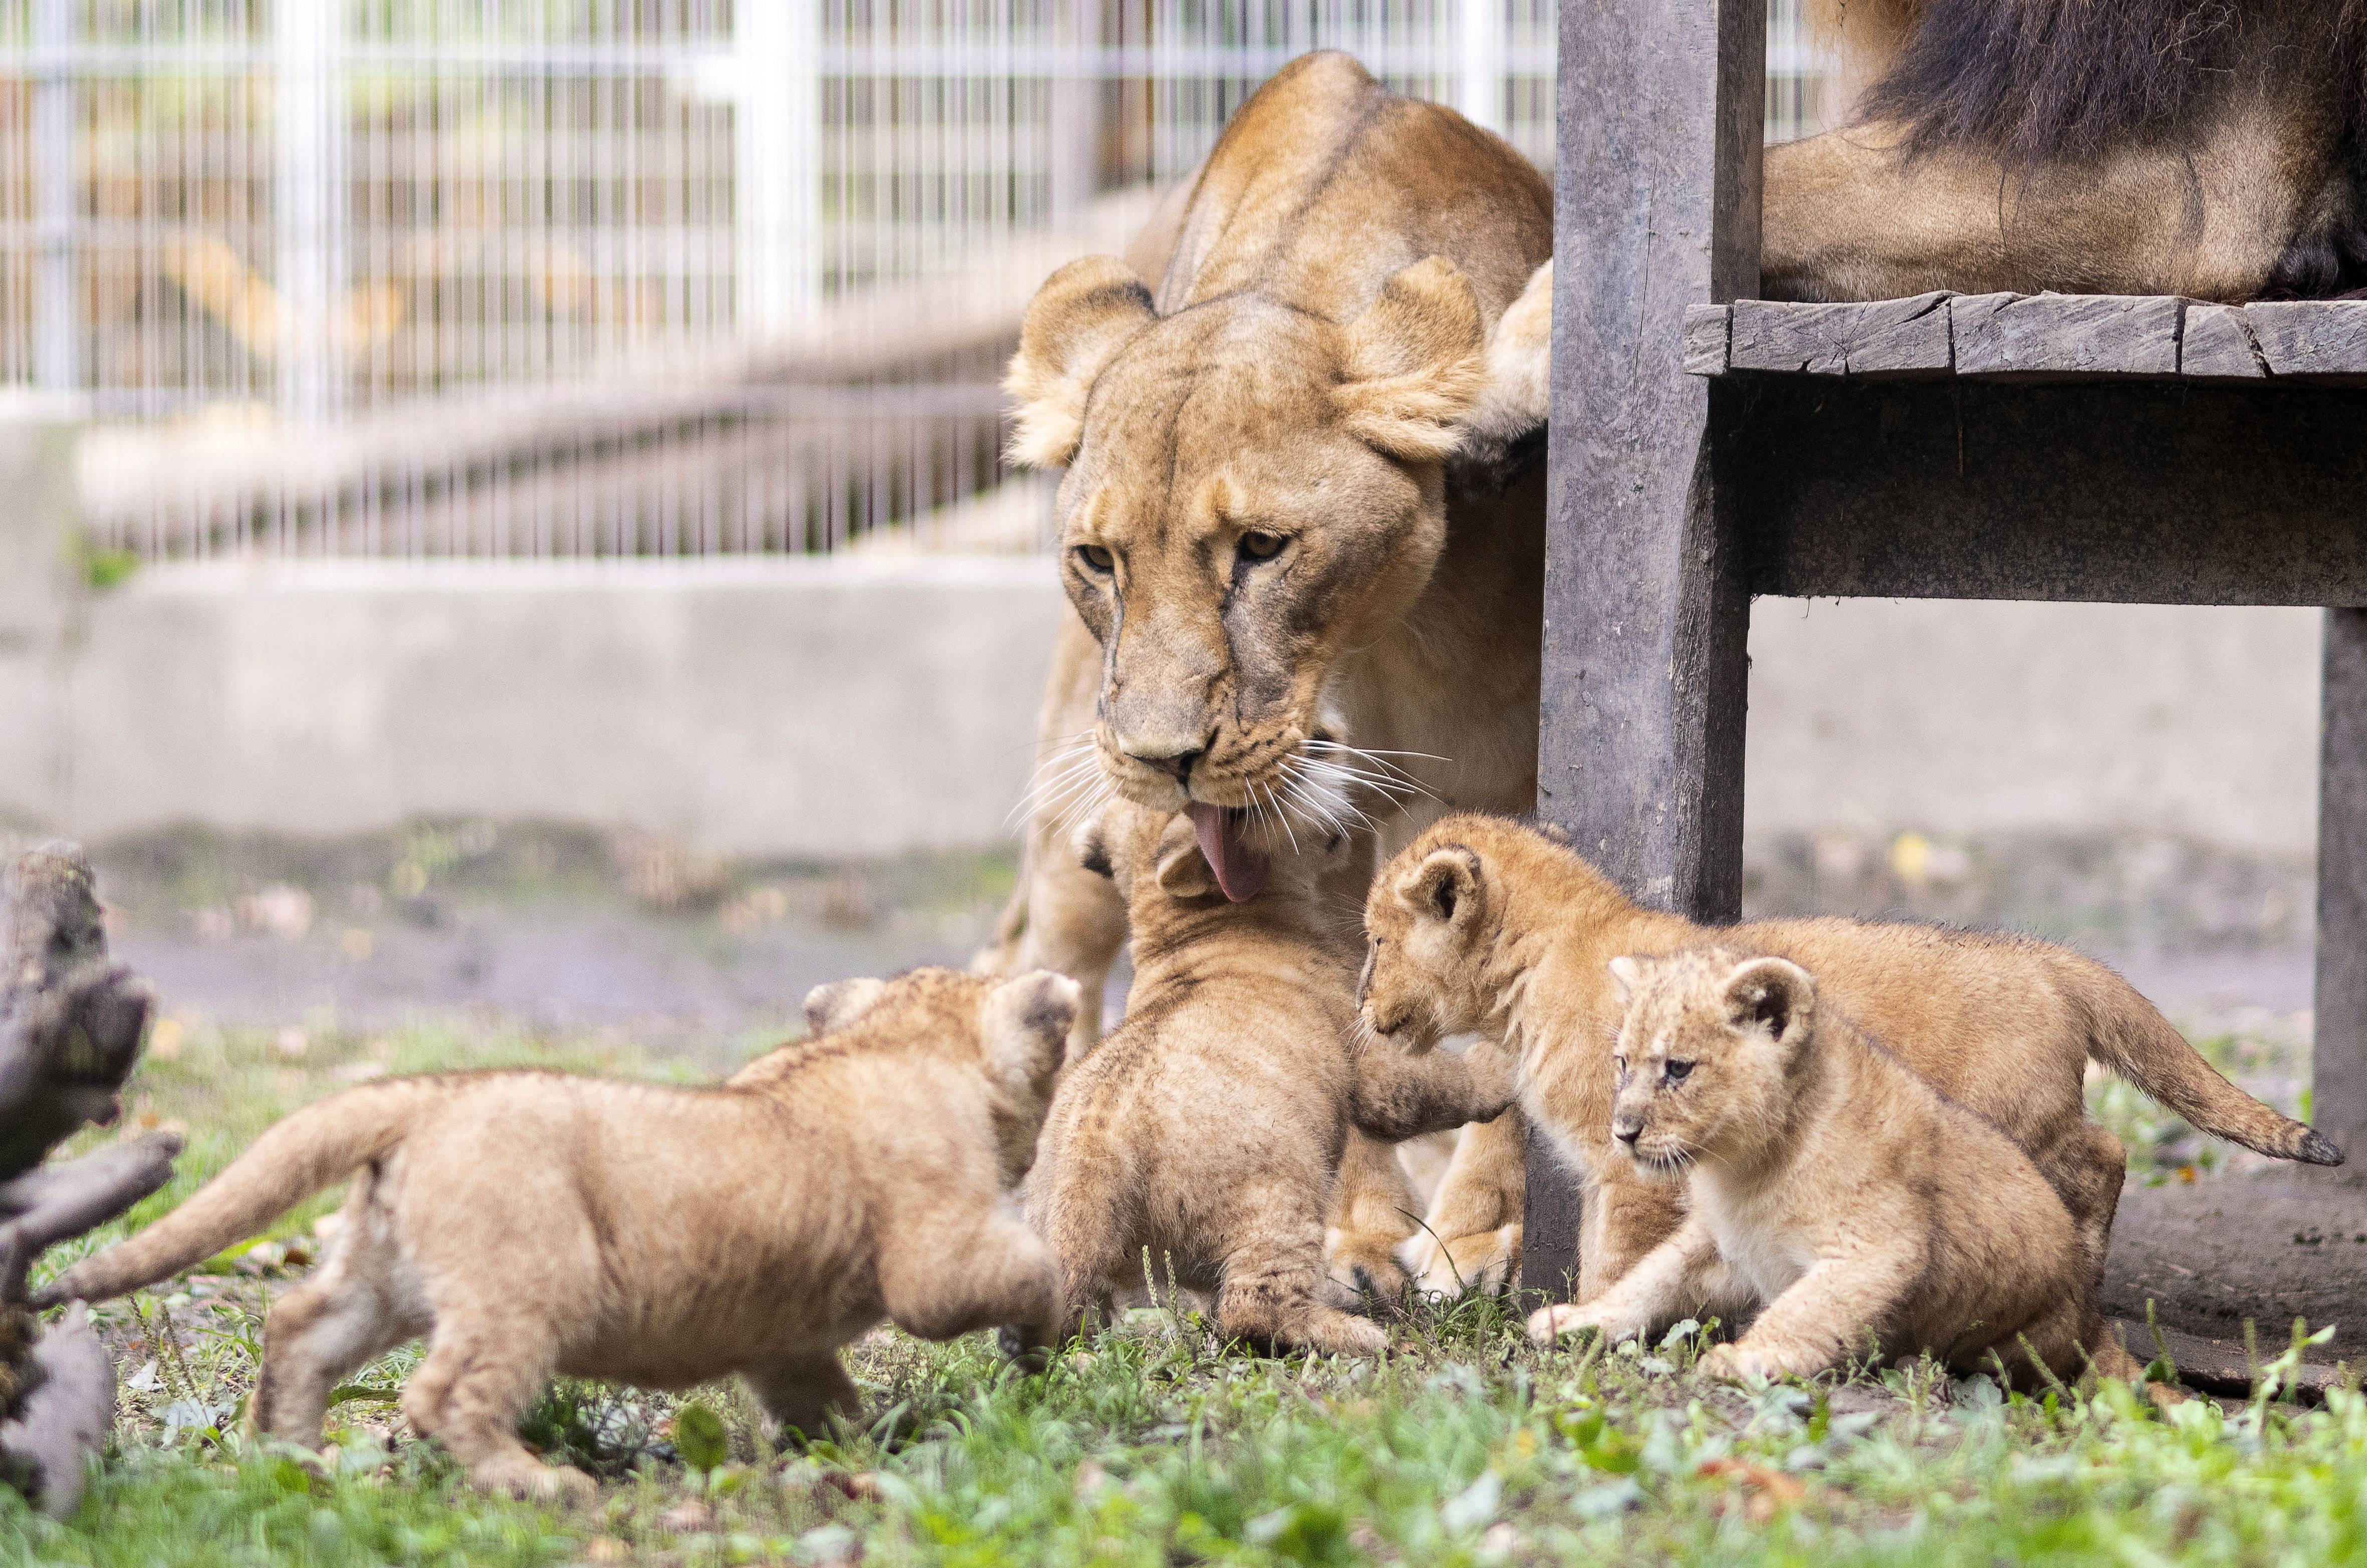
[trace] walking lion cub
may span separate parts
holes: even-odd
[[[1541,1308],[1529,1320],[1536,1342],[1591,1326],[1614,1340],[1660,1328],[1720,1299],[1763,1307],[1739,1341],[1713,1348],[1703,1371],[1742,1378],[1816,1377],[1869,1346],[1885,1360],[1929,1351],[1959,1371],[1997,1369],[2025,1383],[2032,1370],[2077,1377],[2086,1357],[2112,1350],[2088,1285],[2086,1252],[2070,1212],[2026,1155],[1989,1122],[1947,1098],[1818,996],[1813,976],[1790,961],[1708,947],[1653,958],[1621,956],[1608,966],[1627,1004],[1613,1055],[1617,1086],[1610,1131],[1622,1158],[1648,1180],[1687,1185],[1688,1214],[1675,1233],[1591,1301]]]
[[[810,1433],[858,1399],[834,1352],[882,1320],[938,1340],[995,1325],[1029,1352],[1048,1345],[1059,1319],[1053,1258],[1008,1200],[1028,1168],[1078,995],[1074,981],[1041,970],[1000,983],[940,969],[816,988],[806,1006],[817,1039],[766,1055],[719,1087],[693,1089],[511,1070],[389,1080],[344,1092],[286,1118],[177,1210],[135,1236],[70,1269],[41,1301],[112,1298],[189,1269],[328,1183],[357,1175],[323,1265],[274,1306],[249,1418],[253,1430],[317,1447],[331,1389],[367,1360],[422,1335],[431,1347],[402,1393],[403,1413],[492,1489],[581,1500],[594,1485],[580,1471],[540,1464],[515,1436],[518,1416],[554,1371],[672,1389],[741,1372],[774,1419]]]
[[[1371,1355],[1387,1345],[1378,1325],[1342,1309],[1353,1300],[1329,1280],[1324,1223],[1349,1127],[1391,1141],[1501,1115],[1515,1094],[1509,1061],[1492,1048],[1422,1057],[1364,1041],[1355,1024],[1353,927],[1323,908],[1320,884],[1336,855],[1318,849],[1274,858],[1263,891],[1247,903],[1228,900],[1197,844],[1190,818],[1118,803],[1105,811],[1085,859],[1108,868],[1128,904],[1135,976],[1124,1021],[1091,1055],[1069,1066],[1047,1119],[1037,1164],[1027,1183],[1027,1208],[1059,1258],[1070,1330],[1095,1310],[1106,1318],[1113,1291],[1140,1280],[1145,1247],[1186,1287],[1213,1292],[1219,1331],[1259,1345]]]

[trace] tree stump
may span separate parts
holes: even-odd
[[[52,843],[22,855],[0,889],[0,1475],[62,1517],[73,1509],[112,1422],[116,1390],[112,1362],[79,1306],[45,1334],[27,1304],[27,1273],[41,1251],[108,1221],[164,1183],[182,1142],[172,1133],[151,1134],[62,1164],[43,1165],[50,1151],[87,1123],[110,1124],[121,1114],[118,1090],[137,1059],[151,1009],[151,994],[127,969],[110,963],[89,863],[78,846]]]

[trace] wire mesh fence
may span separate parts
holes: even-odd
[[[0,0],[0,380],[80,395],[95,421],[85,444],[85,513],[97,541],[155,559],[225,555],[591,556],[830,550],[854,540],[991,549],[1032,547],[1044,510],[1035,489],[1003,486],[999,369],[1035,284],[1070,255],[1120,248],[1160,189],[1198,164],[1231,111],[1286,61],[1314,47],[1348,49],[1398,89],[1449,102],[1549,165],[1554,108],[1555,0]],[[1823,70],[1784,0],[1770,8],[1770,136],[1814,130]]]

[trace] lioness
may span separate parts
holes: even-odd
[[[1839,130],[1765,152],[1761,288],[1770,298],[1840,299],[1907,296],[1929,289],[2161,293],[2236,301],[2264,294],[2329,295],[2367,284],[2367,6],[2330,0],[1812,0],[1847,59],[1840,94],[1865,85]]]
[[[1509,1058],[1490,1046],[1463,1057],[1413,1055],[1365,1043],[1355,1031],[1353,932],[1324,907],[1319,874],[1346,844],[1274,856],[1265,889],[1253,902],[1229,902],[1185,818],[1115,802],[1095,831],[1089,857],[1108,865],[1130,908],[1136,976],[1126,1021],[1063,1077],[1046,1122],[1036,1165],[1026,1184],[1027,1209],[1059,1257],[1071,1328],[1096,1309],[1106,1323],[1112,1290],[1141,1280],[1145,1247],[1184,1286],[1215,1292],[1215,1318],[1222,1333],[1262,1345],[1374,1354],[1387,1345],[1380,1327],[1335,1305],[1324,1262],[1325,1213],[1349,1129],[1390,1141],[1501,1114],[1515,1093]]]
[[[1366,906],[1368,949],[1359,994],[1365,1019],[1376,1034],[1417,1044],[1441,1032],[1483,1032],[1522,1054],[1522,1105],[1577,1166],[1585,1188],[1578,1296],[1596,1297],[1677,1227],[1682,1206],[1680,1190],[1639,1182],[1611,1145],[1611,1040],[1619,1014],[1605,966],[1613,957],[1719,941],[1793,961],[1818,975],[1824,993],[1949,1097],[1992,1121],[2027,1153],[2072,1213],[2091,1264],[2090,1292],[2099,1282],[2125,1163],[2121,1143],[2084,1116],[2083,1073],[2092,1058],[2203,1131],[2275,1157],[2332,1166],[2344,1156],[2328,1140],[2242,1092],[2214,1070],[2141,995],[2108,968],[2064,947],[2026,938],[1833,918],[1763,920],[1716,931],[1634,903],[1569,847],[1508,818],[1463,814],[1436,822],[1376,876]]]
[[[1069,829],[1115,792],[1151,810],[1191,812],[1221,885],[1243,897],[1290,838],[1355,829],[1347,884],[1360,897],[1376,831],[1386,850],[1447,806],[1525,810],[1535,795],[1543,494],[1535,433],[1543,422],[1550,287],[1530,288],[1553,243],[1551,186],[1512,147],[1446,108],[1390,94],[1345,54],[1296,60],[1240,108],[1196,179],[1125,260],[1092,257],[1056,273],[1031,305],[1008,383],[1017,403],[1016,457],[1067,470],[1057,497],[1061,573],[1076,615],[1065,624],[1042,720],[1042,774],[1019,888],[991,967],[1050,966],[1084,982],[1078,1043],[1097,1035],[1099,986],[1126,934],[1123,902],[1070,852]],[[1411,1198],[1400,1184],[1343,1210],[1355,1251],[1386,1273]],[[1503,1118],[1483,1135],[1519,1149],[1518,1118]],[[1394,1161],[1356,1157],[1354,1168],[1396,1180]]]
[[[420,1335],[432,1343],[402,1394],[402,1411],[420,1433],[438,1438],[481,1485],[527,1495],[587,1498],[594,1485],[579,1470],[540,1464],[516,1438],[516,1419],[553,1371],[674,1389],[739,1371],[776,1421],[812,1433],[857,1397],[834,1352],[884,1318],[931,1339],[1005,1325],[1008,1348],[1040,1353],[1059,1324],[1059,1280],[1051,1255],[1008,1199],[1027,1168],[1077,999],[1074,982],[1045,972],[998,982],[927,969],[898,978],[819,987],[807,1003],[819,1040],[770,1053],[715,1089],[688,1089],[517,1071],[393,1079],[345,1091],[283,1120],[179,1209],[135,1236],[73,1267],[41,1294],[41,1303],[116,1296],[187,1269],[321,1187],[358,1171],[322,1266],[274,1306],[248,1421],[255,1432],[317,1447],[330,1390],[363,1362]]]
[[[1610,1131],[1621,1159],[1647,1180],[1687,1187],[1687,1215],[1676,1232],[1601,1293],[1579,1304],[1541,1307],[1528,1325],[1537,1344],[1590,1326],[1615,1340],[1661,1327],[1724,1295],[1763,1307],[1738,1342],[1716,1346],[1701,1363],[1704,1374],[1746,1378],[1816,1377],[1871,1343],[1884,1360],[1930,1352],[1959,1371],[1985,1370],[2078,1376],[2089,1358],[2110,1375],[2136,1370],[2095,1311],[2085,1250],[2068,1209],[2022,1151],[1988,1120],[1947,1098],[1817,995],[1812,976],[1789,961],[1708,947],[1659,957],[1620,956],[1607,967],[1625,1006],[1612,1055],[1617,1085]]]

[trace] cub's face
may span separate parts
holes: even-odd
[[[1126,797],[1169,813],[1195,804],[1276,820],[1292,807],[1299,826],[1342,817],[1351,778],[1328,761],[1342,739],[1325,696],[1344,656],[1400,621],[1426,587],[1445,539],[1442,464],[1483,380],[1480,318],[1468,284],[1437,258],[1399,272],[1362,317],[1336,323],[1243,294],[1156,316],[1141,284],[1117,261],[1093,257],[1056,273],[1031,308],[1008,384],[1021,400],[1015,456],[1068,468],[1057,503],[1064,585],[1104,651],[1095,743],[1103,771]]]
[[[1485,983],[1484,958],[1497,891],[1485,856],[1460,843],[1428,844],[1426,840],[1397,856],[1375,877],[1366,896],[1367,953],[1358,992],[1363,1021],[1374,1033],[1413,1050],[1427,1049],[1444,1034],[1488,1031],[1495,1002]]]
[[[1626,1004],[1612,1057],[1616,1084],[1612,1129],[1614,1145],[1642,1175],[1658,1179],[1677,1179],[1702,1160],[1732,1167],[1751,1160],[1783,1126],[1790,1099],[1789,1070],[1813,1027],[1814,982],[1805,970],[1780,958],[1747,958],[1707,948],[1660,957],[1624,957],[1613,960],[1609,970]]]

